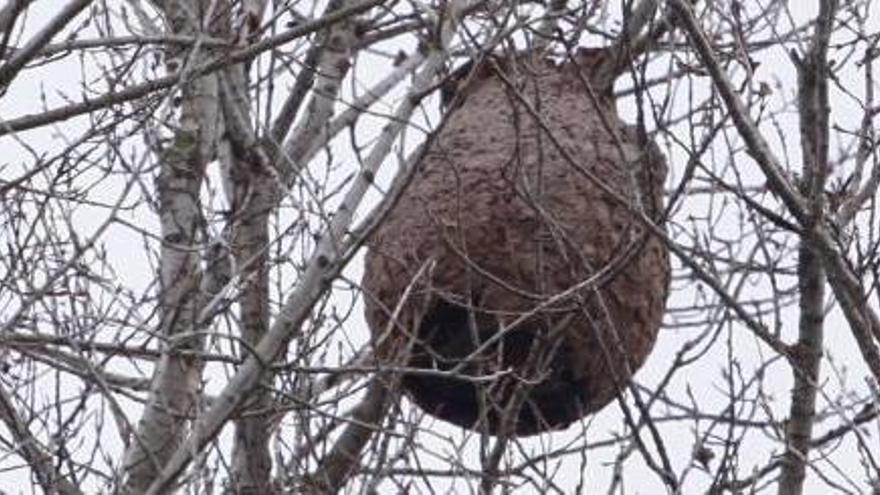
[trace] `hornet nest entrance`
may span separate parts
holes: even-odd
[[[564,427],[614,400],[649,354],[661,324],[669,282],[669,257],[663,241],[648,233],[640,214],[661,223],[665,161],[654,143],[620,121],[611,92],[615,76],[604,50],[583,49],[560,64],[531,54],[485,60],[459,79],[446,124],[430,143],[410,184],[369,241],[363,284],[367,318],[381,361],[425,371],[403,375],[401,383],[408,396],[428,413],[455,424],[492,433],[527,435]]]
[[[523,326],[500,333],[497,320],[459,305],[440,300],[421,320],[417,340],[408,363],[411,367],[448,372],[452,371],[460,378],[427,374],[410,374],[403,377],[403,385],[417,404],[430,413],[459,425],[468,426],[477,424],[483,417],[494,434],[511,407],[517,409],[514,430],[520,433],[535,432],[557,425],[569,423],[583,415],[584,403],[581,396],[585,391],[574,377],[574,368],[569,349],[564,339],[552,336],[538,328]],[[477,378],[489,375],[499,376],[494,380],[485,382]]]

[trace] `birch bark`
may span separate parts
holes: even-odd
[[[203,349],[203,339],[199,334],[199,318],[205,299],[202,295],[201,253],[205,238],[200,193],[207,163],[215,156],[219,118],[218,83],[215,74],[181,80],[181,112],[173,140],[161,157],[159,176],[156,181],[161,229],[159,304],[160,323],[156,333],[163,341],[163,353],[154,370],[148,400],[125,458],[126,481],[123,487],[123,493],[143,493],[185,437],[188,425],[197,415],[203,364],[196,354]],[[180,0],[165,3],[165,14],[173,34],[197,35],[202,32],[203,20],[210,19],[212,27],[222,26],[223,16],[227,13],[225,3],[217,0]],[[185,58],[182,52],[168,52],[168,67],[183,66],[183,70],[206,59],[211,54],[197,43]]]

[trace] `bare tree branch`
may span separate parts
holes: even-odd
[[[790,213],[802,224],[810,227],[806,233],[810,241],[814,242],[828,271],[828,279],[849,323],[864,358],[876,380],[880,381],[880,354],[875,341],[880,342],[880,320],[872,309],[866,305],[864,296],[857,280],[846,261],[836,247],[828,225],[815,223],[802,195],[797,192],[782,170],[778,160],[749,117],[746,110],[719,64],[717,58],[698,24],[689,5],[682,0],[671,0],[670,4],[677,12],[709,72],[751,154],[766,176],[771,189],[786,205]]]
[[[51,494],[73,495],[82,493],[57,471],[51,462],[51,458],[46,449],[29,431],[25,422],[21,419],[11,398],[6,389],[0,383],[0,418],[12,434],[20,454],[32,468],[44,493]]]
[[[180,71],[170,75],[90,99],[81,103],[77,103],[47,111],[0,122],[0,137],[14,132],[18,132],[43,126],[110,106],[140,98],[163,89],[171,88],[178,84],[183,75]],[[339,10],[274,37],[250,45],[246,48],[233,52],[227,56],[217,57],[190,68],[186,74],[190,77],[196,77],[216,71],[224,67],[252,59],[255,55],[280,46],[324,28],[335,23],[381,4],[385,0],[366,0],[349,8]]]
[[[193,433],[176,452],[160,475],[153,483],[147,493],[162,493],[190,461],[193,452],[197,452],[218,433],[221,427],[255,387],[267,364],[272,362],[289,341],[301,328],[302,323],[323,291],[323,287],[337,276],[343,267],[350,247],[360,244],[360,239],[346,239],[345,232],[349,230],[353,215],[371,184],[376,172],[390,150],[395,139],[414,110],[419,96],[431,83],[442,64],[446,54],[443,46],[435,48],[429,56],[424,68],[416,76],[416,82],[375,145],[365,160],[364,172],[358,176],[314,250],[297,288],[291,293],[284,307],[266,335],[255,348],[255,352],[231,379],[212,408],[199,420]],[[442,41],[447,44],[459,13],[463,6],[454,2],[450,7],[450,21],[442,27]]]
[[[78,14],[84,9],[91,4],[91,0],[75,0],[66,4],[65,8],[56,16],[21,49],[17,52],[2,65],[0,65],[0,93],[4,92],[23,67],[38,54],[41,49]]]

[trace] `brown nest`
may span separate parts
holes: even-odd
[[[367,320],[383,362],[425,370],[404,374],[400,382],[411,399],[428,413],[464,427],[522,435],[563,427],[613,401],[649,354],[662,321],[670,271],[667,249],[659,238],[649,234],[634,210],[659,221],[666,165],[657,147],[620,122],[611,93],[611,79],[592,74],[604,52],[582,49],[573,60],[562,63],[525,55],[510,60],[485,60],[461,79],[447,123],[430,144],[411,183],[369,243],[363,286]]]

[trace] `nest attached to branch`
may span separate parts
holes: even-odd
[[[612,94],[613,78],[602,72],[604,51],[581,48],[577,55],[562,63],[525,53],[508,59],[488,58],[458,80],[448,121],[431,142],[408,188],[370,240],[363,283],[367,318],[381,361],[423,370],[404,374],[400,382],[411,399],[429,414],[464,427],[506,434],[526,435],[564,427],[614,400],[648,356],[661,324],[671,272],[665,243],[649,233],[635,211],[659,222],[662,212],[662,188],[667,168],[658,147],[619,120]]]

